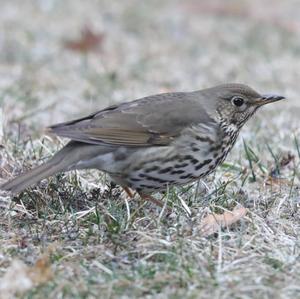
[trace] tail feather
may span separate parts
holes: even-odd
[[[28,187],[33,185],[41,180],[57,173],[74,169],[80,169],[80,166],[77,165],[77,162],[92,159],[99,156],[103,155],[112,151],[111,147],[98,146],[71,141],[69,143],[53,156],[50,160],[45,163],[7,182],[0,186],[0,190],[10,191],[13,193],[17,193],[22,191]],[[87,164],[86,168],[92,168],[92,163],[89,167]]]
[[[81,152],[77,150],[80,146],[76,143],[70,142],[54,155],[50,160],[43,164],[18,176],[15,178],[1,185],[0,186],[0,190],[10,191],[13,193],[18,193],[31,186],[43,179],[60,172],[67,170],[73,162],[74,163],[78,158],[76,153]]]
[[[14,179],[11,180],[7,182],[0,186],[1,191],[2,190],[10,191],[13,193],[18,193],[40,181],[43,179],[62,171],[63,171],[63,166],[62,168],[61,164],[56,165],[52,163],[49,161],[27,172],[22,174]]]

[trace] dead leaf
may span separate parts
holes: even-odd
[[[34,266],[28,269],[28,274],[34,284],[37,285],[47,282],[52,279],[53,275],[52,268],[51,270],[49,256],[47,255],[42,255],[36,262]]]
[[[265,185],[270,186],[284,186],[282,185],[288,186],[292,186],[293,184],[292,182],[287,179],[278,177],[268,176],[268,177],[265,182]]]
[[[87,26],[85,26],[82,30],[81,35],[78,39],[70,40],[65,40],[63,44],[65,48],[71,50],[71,51],[80,52],[84,54],[88,53],[89,52],[95,51],[100,49],[104,39],[104,34],[102,33],[97,33]]]
[[[202,219],[200,226],[200,233],[204,236],[209,236],[214,233],[218,231],[219,229],[224,227],[228,227],[235,223],[241,219],[246,215],[247,211],[247,209],[243,207],[236,207],[232,212],[228,211],[226,211],[222,214],[217,214],[213,213],[208,215]]]

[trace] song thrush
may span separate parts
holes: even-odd
[[[203,177],[214,171],[219,164],[223,162],[236,140],[241,128],[259,107],[285,98],[277,95],[262,95],[246,85],[240,84],[226,84],[193,92],[183,92],[167,93],[150,96],[130,102],[112,106],[82,118],[49,127],[50,132],[72,140],[49,160],[49,161],[14,179],[3,184],[1,189],[17,193],[47,177],[60,172],[78,169],[97,169],[108,173],[115,182],[125,188],[131,188],[142,194],[149,194],[153,192],[166,189],[168,186],[186,184]]]

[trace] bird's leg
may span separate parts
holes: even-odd
[[[141,193],[138,193],[143,200],[148,201],[162,208],[164,207],[164,203],[160,200],[156,199],[150,195]],[[171,208],[167,207],[168,210]]]
[[[148,201],[162,208],[164,207],[164,203],[160,200],[156,199],[150,195],[141,193],[138,193],[142,200]],[[135,194],[136,193],[133,193],[131,189],[127,187],[123,187],[123,189],[130,199],[133,199]],[[168,211],[172,211],[171,210],[168,206],[167,209]]]
[[[126,187],[123,187],[123,189],[130,199],[132,199],[134,196],[135,195],[130,188]]]

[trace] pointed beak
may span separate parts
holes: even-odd
[[[262,106],[271,103],[279,101],[285,99],[285,97],[283,96],[271,94],[264,94],[266,95],[262,95],[262,97],[258,98],[256,102],[255,100],[255,105],[260,106]]]

